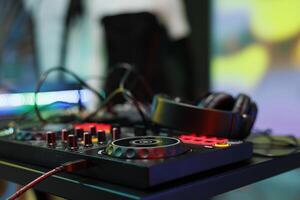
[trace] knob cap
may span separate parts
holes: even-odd
[[[120,139],[121,135],[121,131],[119,127],[114,127],[112,130],[112,139],[113,141],[119,139]]]
[[[97,133],[96,126],[90,126],[90,132],[92,136],[95,136]]]
[[[69,135],[68,136],[68,148],[71,150],[77,150],[78,148],[77,137],[75,135],[71,134]]]
[[[92,142],[92,138],[90,133],[89,132],[85,132],[83,138],[85,148],[86,147],[91,147],[93,145]]]
[[[46,133],[46,137],[47,145],[52,147],[56,145],[56,134],[54,132],[50,132],[50,131]]]
[[[75,130],[75,134],[78,139],[82,139],[83,137],[84,130],[81,128],[76,128]]]
[[[105,131],[101,130],[98,130],[97,135],[98,143],[105,143],[106,141],[106,136]]]
[[[67,129],[62,129],[61,134],[61,140],[63,143],[67,143],[68,139],[68,137],[69,133]]]

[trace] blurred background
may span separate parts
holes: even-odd
[[[298,115],[300,111],[300,1],[296,0],[242,0],[207,0],[203,1],[191,0],[91,0],[87,1],[73,0],[0,0],[0,116],[12,110],[19,112],[24,106],[33,105],[32,94],[41,73],[54,67],[60,66],[73,71],[96,89],[110,91],[112,86],[105,85],[103,79],[117,63],[124,62],[132,64],[151,86],[155,93],[165,93],[172,96],[179,96],[187,100],[192,101],[208,90],[217,91],[224,91],[234,94],[241,92],[248,94],[256,101],[259,107],[259,113],[255,128],[260,129],[271,128],[277,135],[292,134],[299,136]],[[217,197],[215,199],[297,199],[300,171],[296,170]],[[75,90],[80,89],[80,85],[70,77],[58,72],[50,76],[43,88],[45,101],[41,98],[41,104],[57,100],[53,92],[65,92],[59,98],[65,101],[72,101],[77,98]],[[117,75],[110,81],[117,83],[121,77]],[[288,191],[284,195],[279,191]],[[10,190],[15,186],[10,184]],[[138,91],[139,87],[132,90]],[[92,96],[89,100],[94,101]]]

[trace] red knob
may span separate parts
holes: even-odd
[[[106,141],[106,136],[105,131],[101,130],[98,130],[97,135],[98,143],[105,143]]]
[[[68,139],[68,135],[69,133],[67,129],[62,129],[61,134],[61,140],[63,143],[67,143]]]
[[[82,139],[83,137],[84,130],[81,128],[76,128],[75,131],[75,135],[78,139]]]
[[[46,137],[47,145],[52,147],[56,145],[56,134],[53,132],[50,131],[46,133]]]
[[[71,150],[77,150],[78,148],[77,137],[75,135],[71,134],[69,135],[68,136],[68,148]]]
[[[90,131],[91,135],[96,135],[97,134],[96,127],[97,126],[90,126]]]
[[[93,145],[92,142],[92,138],[90,133],[89,132],[85,132],[84,135],[83,139],[84,143],[84,146],[87,147],[91,147]]]
[[[121,131],[119,127],[114,127],[112,130],[112,140],[120,139],[121,135]]]

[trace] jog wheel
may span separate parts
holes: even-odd
[[[105,150],[105,154],[113,157],[131,159],[156,159],[176,156],[183,153],[187,151],[188,149],[179,139],[170,137],[152,136],[143,136],[139,137],[132,137],[120,139],[111,142]]]

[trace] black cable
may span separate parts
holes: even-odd
[[[142,109],[140,105],[140,102],[134,97],[130,91],[124,88],[123,91],[123,96],[126,100],[126,101],[130,103],[129,99],[130,99],[135,107],[139,113],[139,114],[141,117],[145,127],[149,127],[150,123],[149,125],[147,118]]]
[[[50,73],[57,71],[60,71],[70,75],[83,87],[84,87],[88,89],[92,92],[98,97],[100,101],[104,101],[105,97],[100,93],[94,89],[85,82],[77,75],[73,72],[67,69],[60,67],[55,67],[57,68],[52,68],[44,72],[41,76],[36,87],[36,89],[34,95],[34,106],[35,112],[39,120],[43,123],[47,123],[47,120],[43,118],[39,109],[37,101],[38,97],[37,96],[40,91],[43,84],[46,80]]]
[[[132,72],[136,74],[137,76],[142,82],[151,98],[152,98],[153,94],[151,88],[150,90],[145,79],[136,71],[134,69],[130,64],[124,63],[120,63],[108,73],[107,78],[109,78],[113,72],[117,69],[125,69],[126,71],[121,80],[119,84],[119,87],[113,91],[111,93],[103,104],[99,106],[96,110],[85,118],[85,120],[89,120],[93,117],[101,110],[107,106],[117,95],[122,94],[123,98],[128,102],[133,104],[141,117],[145,127],[149,127],[149,124],[145,114],[144,114],[143,110],[140,105],[140,103],[134,96],[131,92],[131,91],[125,88],[125,84],[129,76]],[[149,90],[146,89],[148,88]]]
[[[125,69],[127,75],[125,76],[123,76],[119,84],[119,86],[124,86],[125,88],[125,83],[129,76],[129,75],[131,72],[136,75],[136,76],[141,82],[146,92],[151,100],[154,95],[154,93],[152,89],[144,77],[131,65],[127,63],[119,63],[107,73],[107,77],[105,78],[109,79],[110,77],[116,70],[121,69]]]
[[[121,79],[120,83],[119,84],[120,89],[121,88],[125,88],[125,84],[128,78],[132,71],[132,68],[130,68],[126,70],[125,73]]]
[[[133,104],[136,108],[142,118],[144,125],[146,128],[149,127],[149,124],[142,109],[141,110],[140,104],[130,91],[127,89],[125,89],[125,84],[131,72],[133,72],[133,68],[129,65],[127,65],[131,68],[128,68],[128,69],[123,76],[119,84],[119,88],[125,92],[122,93],[125,100],[130,103],[132,102]]]
[[[124,99],[135,106],[146,127],[148,125],[147,120],[145,114],[144,114],[139,102],[128,89],[125,89],[125,84],[131,72],[133,72],[142,82],[148,94],[152,99],[153,93],[151,89],[144,78],[130,65],[125,63],[122,63],[110,71],[109,70],[108,74],[106,78],[110,77],[112,73],[114,73],[116,69],[125,69],[126,71],[119,84],[119,88],[112,92],[107,99],[107,101],[105,101],[103,96],[87,84],[81,79],[73,72],[62,67],[52,68],[46,71],[41,77],[37,85],[34,96],[34,110],[39,120],[44,123],[47,123],[48,121],[42,117],[37,101],[37,96],[43,84],[47,78],[49,74],[55,71],[61,71],[70,75],[74,77],[80,84],[80,85],[89,89],[99,97],[102,102],[100,106],[93,112],[87,116],[84,120],[89,120],[101,110],[108,105],[109,102],[113,99],[119,94],[123,95]],[[81,103],[80,99],[78,102]]]
[[[120,88],[120,87],[110,93],[103,103],[93,112],[87,116],[84,120],[85,121],[89,121],[93,117],[99,112],[103,109],[115,98],[119,95],[125,96],[133,101],[134,106],[135,106],[139,113],[142,119],[145,126],[146,127],[148,127],[148,122],[146,117],[144,113],[139,104],[139,103],[131,93],[130,91],[124,88]]]

